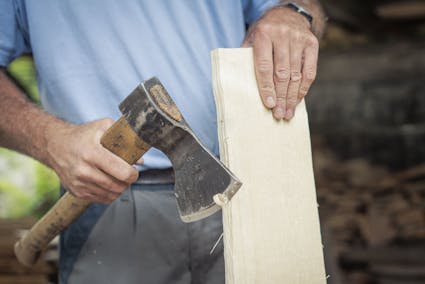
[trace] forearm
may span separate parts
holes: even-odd
[[[66,123],[50,115],[42,110],[37,106],[29,101],[22,92],[7,76],[4,69],[0,69],[0,146],[8,148],[28,155],[50,166],[50,161],[47,149],[48,141],[50,134],[56,129],[63,127]]]
[[[325,14],[321,4],[320,4],[319,0],[281,0],[281,2],[278,6],[283,6],[289,3],[295,3],[302,7],[306,10],[312,15],[313,19],[311,30],[316,36],[319,40],[321,38],[324,32],[326,26],[326,22],[327,18]]]

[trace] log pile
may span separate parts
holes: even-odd
[[[355,30],[370,34],[378,33],[383,31],[390,32],[416,30],[420,29],[419,25],[424,24],[425,16],[425,3],[421,0],[385,0],[363,1],[360,5],[358,1],[350,0],[321,0],[326,12],[332,23],[336,23],[352,30]]]
[[[385,4],[382,4],[376,7],[376,12],[379,17],[383,19],[392,20],[402,20],[421,19],[425,19],[425,3],[422,1],[417,1],[419,0],[414,1],[410,0],[411,1],[403,1],[393,2]]]
[[[344,52],[334,52],[328,51],[322,52],[319,60],[318,77],[306,100],[309,112],[311,133],[326,137],[330,147],[343,157],[366,157],[372,161],[387,165],[396,170],[410,167],[425,161],[425,148],[423,144],[425,137],[425,82],[421,75],[425,73],[425,41],[418,42],[402,42],[390,45],[380,45],[373,47],[365,47]]]
[[[23,233],[22,229],[29,229],[35,221],[31,219],[0,219],[0,284],[41,284],[56,283],[57,273],[56,261],[57,262],[56,244],[52,244],[45,256],[31,269],[23,267],[22,265],[18,263],[14,255],[13,246],[19,235]]]
[[[372,165],[364,159],[356,159],[341,161],[320,142],[316,139],[313,148],[316,179],[318,195],[319,209],[324,237],[325,252],[329,258],[335,257],[338,264],[334,267],[328,263],[328,271],[330,277],[340,278],[341,283],[350,283],[360,284],[365,283],[404,284],[425,283],[425,164],[414,167],[394,173],[381,166]],[[337,281],[329,283],[340,283]]]

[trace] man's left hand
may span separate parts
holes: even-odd
[[[311,32],[310,22],[302,15],[286,7],[277,7],[271,9],[264,14],[260,20],[250,27],[242,46],[245,47],[252,46],[254,54],[254,62],[259,90],[263,103],[267,108],[272,109],[273,115],[276,119],[291,119],[294,115],[296,106],[308,92],[310,87],[316,76],[319,45],[317,37]]]

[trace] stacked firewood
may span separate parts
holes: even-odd
[[[337,261],[337,265],[329,273],[343,283],[353,283],[357,284],[368,283],[425,283],[425,164],[395,173],[389,171],[381,166],[372,165],[364,159],[354,159],[343,161],[339,159],[322,145],[314,145],[314,161],[319,207],[324,237],[325,254],[330,258],[334,257]]]
[[[57,268],[56,267],[57,259],[56,244],[52,245],[49,250],[37,264],[31,269],[25,267],[18,263],[14,255],[13,248],[14,244],[20,235],[23,233],[22,229],[29,229],[35,221],[31,219],[0,219],[0,284],[41,284],[56,283]]]

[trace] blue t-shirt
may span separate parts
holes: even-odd
[[[277,0],[101,0],[80,1],[59,0],[0,0],[0,66],[6,66],[15,58],[23,53],[32,52],[37,70],[39,91],[43,107],[52,114],[74,123],[82,123],[106,117],[117,119],[120,115],[117,106],[140,82],[156,75],[167,89],[191,127],[203,143],[218,154],[215,105],[212,94],[210,52],[213,48],[239,47],[245,35],[246,26],[257,20],[265,10],[276,4]],[[82,246],[105,206],[100,204],[94,204],[61,235],[60,281],[65,283]],[[153,149],[143,157],[147,168],[165,168],[170,166],[168,159],[157,150]]]
[[[21,1],[2,0],[0,4],[0,65],[5,66],[22,53],[32,52],[37,69],[39,93],[43,107],[49,112],[70,122],[81,123],[107,117],[117,119],[120,115],[118,104],[142,81],[156,75],[167,89],[190,126],[203,143],[217,155],[218,145],[216,127],[216,115],[211,83],[210,51],[215,48],[239,47],[243,41],[246,25],[258,19],[265,10],[275,4],[276,0],[186,0],[182,1],[150,0],[129,1],[103,0],[82,1],[56,0]],[[170,162],[159,150],[152,149],[144,156],[145,168],[170,168]]]

